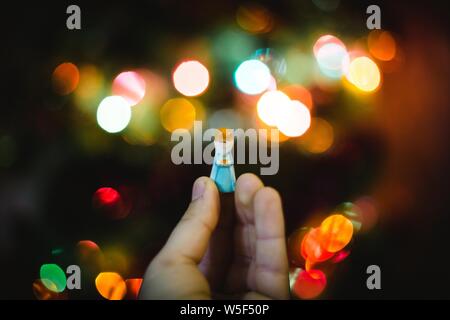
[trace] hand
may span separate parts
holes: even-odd
[[[150,264],[146,272],[140,294],[140,299],[204,299],[219,298],[242,299],[289,299],[288,274],[288,265],[285,241],[284,222],[280,196],[274,189],[267,187],[253,174],[244,174],[237,179],[234,197],[235,210],[224,209],[220,214],[219,193],[214,182],[205,176],[196,180],[193,187],[192,200],[185,214],[173,231],[164,247]],[[233,194],[222,194],[222,209],[230,204],[225,197],[234,195]]]

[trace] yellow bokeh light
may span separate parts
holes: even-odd
[[[177,66],[173,74],[173,82],[176,89],[182,94],[189,97],[193,96],[197,96],[203,93],[207,88],[209,84],[209,73],[206,67],[199,62],[194,60],[190,61],[186,61]]]
[[[383,61],[389,61],[393,59],[396,55],[396,43],[394,37],[388,31],[378,30],[374,30],[370,32],[367,40],[368,42],[368,47],[371,54],[377,59]]]
[[[103,90],[104,78],[100,71],[96,67],[92,65],[88,65],[80,67],[80,79],[78,87],[74,93],[77,105],[80,109],[88,113],[95,113],[97,105]]]
[[[367,57],[363,57],[356,58],[350,63],[346,77],[352,84],[360,90],[366,92],[371,92],[375,90],[379,87],[381,80],[381,76],[380,71],[378,67],[374,61]]]
[[[334,131],[332,126],[325,119],[317,118],[312,118],[310,127],[308,131],[298,141],[300,148],[310,153],[317,154],[325,152],[331,147],[334,141]]]
[[[184,98],[175,98],[167,101],[163,106],[160,111],[160,117],[162,126],[168,131],[171,132],[175,131],[177,129],[188,129],[192,128],[194,120],[196,119],[196,111],[194,106],[191,102]]]
[[[52,75],[52,82],[55,92],[61,95],[67,95],[73,92],[77,87],[79,82],[80,76],[77,66],[72,63],[62,63],[56,67]]]
[[[324,220],[319,228],[320,235],[321,239],[321,247],[325,250],[332,253],[337,252],[344,248],[351,240],[353,235],[353,226],[352,222],[341,214],[333,214]]]
[[[95,282],[96,287],[101,296],[109,300],[121,300],[125,295],[127,291],[126,283],[123,279],[118,273],[112,272],[102,272],[96,277]]]
[[[158,133],[159,125],[158,111],[146,104],[144,104],[137,107],[132,107],[132,116],[129,124],[123,136],[124,139],[129,143],[135,145],[144,145],[148,146],[156,142]]]

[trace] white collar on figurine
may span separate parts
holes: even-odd
[[[215,137],[214,144],[216,157],[225,157],[226,155],[227,154],[231,152],[234,145],[234,137],[233,130],[229,129],[226,129],[226,136],[225,136],[223,128]]]

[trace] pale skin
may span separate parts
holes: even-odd
[[[235,194],[220,195],[214,182],[206,177],[198,178],[194,183],[191,203],[164,246],[147,268],[140,293],[140,299],[289,299],[288,262],[286,249],[284,223],[281,199],[277,191],[269,187],[265,187],[259,178],[252,174],[243,174],[237,179]]]

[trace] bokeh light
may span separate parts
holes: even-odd
[[[287,67],[286,61],[284,57],[276,52],[273,48],[262,48],[257,50],[256,50],[252,57],[252,59],[260,61],[264,63],[269,69],[272,75],[272,79],[275,80],[275,86],[276,84],[276,80],[283,77],[286,73]]]
[[[354,202],[356,209],[362,222],[361,232],[367,232],[373,228],[377,224],[378,220],[378,214],[377,207],[375,202],[372,198],[367,196],[363,196],[358,199]]]
[[[341,214],[333,214],[324,220],[319,228],[321,241],[321,247],[325,250],[333,253],[337,252],[341,250],[351,241],[353,234],[353,226],[352,222]]]
[[[104,88],[104,77],[100,70],[96,66],[92,65],[85,65],[80,67],[80,79],[79,84],[77,88],[74,93],[77,106],[80,110],[86,113],[95,115],[96,108],[101,99],[101,94],[103,94]]]
[[[278,128],[275,128],[264,123],[259,117],[255,117],[254,122],[255,122],[255,126],[260,129],[264,129],[259,132],[259,137],[268,141],[266,142],[281,143],[288,141],[290,138],[279,131]]]
[[[144,105],[141,104],[139,107],[132,108],[132,116],[129,124],[126,130],[123,135],[124,140],[133,145],[141,145],[148,146],[153,144],[157,141],[160,128],[159,115],[156,109],[157,108],[153,108],[146,104]]]
[[[339,205],[336,209],[336,213],[342,214],[345,217],[350,220],[353,226],[353,230],[355,234],[357,232],[361,229],[362,225],[362,219],[359,208],[353,203],[351,202],[346,202]]]
[[[233,28],[227,28],[227,29],[220,31],[214,39],[213,48],[213,54],[216,59],[217,63],[220,67],[217,71],[219,72],[224,69],[231,69],[235,67],[244,60],[248,58],[249,53],[257,49],[257,41],[254,36],[242,30]]]
[[[289,49],[285,54],[286,66],[287,64],[286,73],[284,79],[292,83],[300,83],[306,86],[311,84],[313,77],[315,61],[311,54],[307,54],[299,49],[293,48],[295,49]]]
[[[327,34],[318,38],[313,46],[313,52],[316,58],[318,54],[320,49],[324,46],[328,44],[334,44],[338,46],[343,47],[345,48],[345,44],[340,39],[335,36],[328,34]]]
[[[184,98],[175,98],[167,101],[162,107],[160,111],[160,117],[162,126],[168,131],[171,132],[175,131],[177,129],[191,129],[196,118],[196,111],[194,105],[188,100]]]
[[[306,106],[311,110],[313,107],[313,100],[310,91],[301,85],[297,84],[292,84],[282,88],[281,91],[287,95],[291,100],[297,100],[299,101]]]
[[[55,247],[57,248],[53,248],[51,251],[51,254],[54,256],[58,256],[64,253],[64,249],[60,247]]]
[[[76,250],[78,257],[78,258],[81,262],[90,264],[94,264],[98,265],[100,262],[101,255],[101,251],[98,245],[94,242],[90,240],[82,240],[77,243]]]
[[[326,250],[322,245],[323,241],[323,237],[321,233],[319,228],[312,228],[304,237],[301,244],[301,251],[302,255],[305,260],[309,260],[312,262],[322,262],[327,260],[333,256],[333,253]]]
[[[311,118],[309,109],[303,104],[299,101],[295,100],[291,100],[290,106],[286,109],[282,109],[283,114],[279,117],[277,125],[279,130],[285,135],[289,137],[298,137],[305,133],[308,129],[311,122]]]
[[[130,270],[130,265],[132,265],[133,261],[132,257],[126,253],[130,251],[126,248],[115,246],[111,247],[103,249],[104,263],[104,267],[103,265],[104,270],[114,271],[123,274],[127,274]]]
[[[333,128],[329,122],[321,118],[315,117],[311,119],[311,125],[307,132],[298,140],[298,144],[301,150],[305,151],[309,153],[316,154],[324,153],[332,147],[334,140],[334,132]]]
[[[94,194],[92,199],[94,208],[101,212],[104,215],[113,219],[122,219],[126,217],[130,213],[131,207],[131,202],[127,199],[125,199],[119,191],[113,188],[109,187],[100,187]]]
[[[382,30],[372,30],[369,34],[367,41],[368,47],[371,54],[377,59],[383,61],[389,61],[393,59],[396,55],[396,42],[394,38],[390,32]]]
[[[77,87],[79,82],[80,76],[77,66],[70,62],[66,62],[61,64],[56,67],[52,75],[52,82],[55,92],[61,95],[67,95],[73,92]]]
[[[137,72],[131,71],[126,71],[128,72],[123,72],[116,76],[113,82],[112,87],[112,91],[113,95],[123,97],[131,107],[137,104],[142,100],[145,95],[146,91],[146,83],[143,77]]]
[[[102,272],[96,277],[95,282],[96,287],[101,296],[109,300],[119,300],[123,299],[127,291],[126,283],[123,279],[118,273],[112,272]]]
[[[49,290],[44,284],[41,279],[38,279],[33,282],[32,287],[33,293],[37,300],[65,300],[69,297],[67,297],[67,293],[66,291],[62,292],[56,292],[52,290]]]
[[[125,99],[120,96],[109,96],[102,100],[97,110],[97,122],[100,127],[104,130],[110,133],[117,133],[125,129],[130,121],[131,117],[131,110],[130,106]]]
[[[113,188],[107,187],[103,187],[101,188],[100,188],[96,191],[94,196],[96,200],[98,200],[100,205],[104,205],[107,206],[112,205],[120,201],[120,195],[118,191]]]
[[[154,71],[146,69],[138,69],[136,72],[142,77],[146,84],[145,94],[141,102],[141,106],[144,103],[148,103],[149,106],[152,107],[158,106],[168,99],[169,93],[169,81],[164,77],[160,74]],[[135,110],[141,108],[133,108],[133,112]]]
[[[259,60],[251,59],[252,60],[247,60],[241,63],[236,70],[234,76],[235,83],[238,89],[244,93],[251,95],[259,94],[268,89],[271,83],[271,73],[269,67],[265,64]]]
[[[219,109],[210,115],[207,122],[209,128],[226,128],[235,129],[243,127],[243,120],[239,113],[232,109]]]
[[[291,101],[287,95],[280,91],[266,91],[260,98],[257,104],[257,112],[260,119],[266,124],[270,126],[277,126],[280,121],[280,118],[284,117],[284,113],[291,107]]]
[[[335,256],[331,259],[332,263],[339,263],[346,259],[350,254],[351,252],[348,250],[342,250],[335,254]]]
[[[311,270],[309,271],[301,270],[298,275],[292,288],[292,292],[299,298],[304,299],[313,299],[319,296],[324,290],[326,286],[327,282],[325,274],[319,270]]]
[[[128,279],[124,282],[126,283],[127,291],[126,298],[132,300],[137,300],[138,298],[139,292],[142,285],[143,279],[141,278],[134,278],[132,279]]]
[[[197,96],[203,93],[207,88],[209,84],[209,73],[207,68],[198,61],[185,61],[178,65],[175,70],[173,74],[173,82],[176,89],[182,94],[186,96]]]
[[[61,292],[65,290],[66,286],[66,281],[67,281],[65,273],[58,265],[54,264],[43,264],[40,268],[40,278],[45,287],[50,290],[54,292]]]
[[[346,76],[350,83],[352,83],[355,87],[364,92],[371,92],[375,90],[379,87],[381,79],[380,71],[378,67],[374,61],[367,57],[358,57],[350,62]]]
[[[256,4],[247,4],[239,7],[237,11],[236,17],[236,21],[239,26],[246,31],[257,34],[258,33],[264,33],[268,32],[272,29],[273,25],[273,19],[270,13],[267,9],[260,5]]]
[[[322,36],[316,43],[314,47],[314,51],[317,63],[321,72],[327,76],[331,78],[340,78],[344,73],[348,66],[350,60],[349,55],[345,46],[340,40],[332,36]]]

